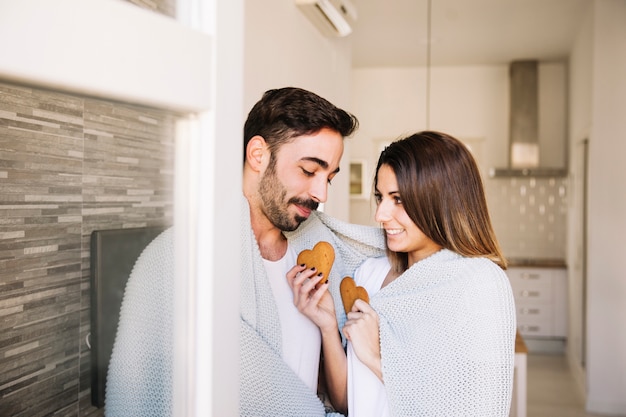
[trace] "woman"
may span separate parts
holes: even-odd
[[[365,287],[370,296],[370,304],[360,300],[356,301],[342,330],[347,342],[347,358],[344,354],[326,286],[314,288],[319,279],[312,271],[297,265],[286,275],[294,291],[294,303],[320,327],[328,388],[333,405],[351,417],[372,416],[509,416],[512,389],[515,330],[515,309],[510,284],[503,270],[507,266],[491,225],[479,170],[469,150],[457,139],[442,133],[426,131],[418,133],[393,143],[382,152],[377,165],[374,184],[377,207],[375,217],[386,233],[387,257],[367,259],[355,273],[356,284]]]

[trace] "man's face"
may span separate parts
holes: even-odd
[[[305,220],[309,217],[312,210],[316,210],[319,203],[325,202],[327,198],[327,186],[339,170],[340,161],[343,151],[343,138],[338,132],[328,129],[323,129],[312,135],[300,136],[279,148],[262,175],[259,186],[259,193],[264,205],[263,210],[269,221],[282,231],[293,231]]]

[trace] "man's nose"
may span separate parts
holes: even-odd
[[[326,178],[321,176],[318,178],[314,178],[311,183],[311,186],[309,192],[311,198],[317,202],[322,203],[326,202],[327,198],[328,188],[328,182]]]

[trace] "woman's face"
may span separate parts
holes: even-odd
[[[403,252],[408,254],[409,266],[440,250],[441,246],[437,244],[425,235],[410,218],[405,210],[395,174],[391,167],[387,165],[381,165],[378,171],[375,193],[377,205],[375,220],[380,223],[386,234],[388,248],[395,252]]]

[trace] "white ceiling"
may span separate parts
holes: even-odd
[[[351,0],[358,10],[358,17],[351,35],[353,48],[353,67],[406,66],[419,66],[427,64],[429,19],[431,36],[430,65],[462,65],[505,64],[518,59],[552,60],[567,57],[580,24],[591,0]],[[430,2],[431,18],[427,18]]]

